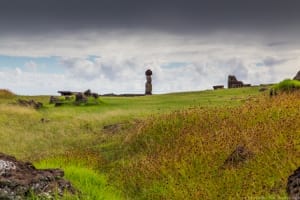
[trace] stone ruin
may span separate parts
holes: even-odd
[[[70,182],[63,179],[64,171],[57,169],[36,169],[31,163],[19,161],[14,157],[1,153],[0,154],[0,199],[11,200],[20,200],[27,199],[34,195],[42,199],[56,199],[58,196],[61,197],[67,192],[71,194],[75,194],[77,193],[76,189],[72,186]]]
[[[233,75],[229,75],[228,78],[228,88],[236,88],[245,87],[249,87],[252,85],[250,84],[245,84],[241,81],[237,80],[237,78]]]
[[[145,92],[146,95],[152,95],[152,80],[151,75],[152,77],[152,72],[149,68],[148,71],[147,69],[145,73],[146,77]]]
[[[290,200],[300,200],[300,167],[294,171],[293,174],[288,177],[288,180],[286,189],[288,196]]]
[[[90,89],[87,90],[83,92],[79,92],[65,91],[59,91],[57,92],[61,94],[61,96],[64,96],[66,100],[71,100],[73,95],[74,97],[75,95],[75,104],[86,103],[87,103],[88,99],[88,97],[94,97],[92,98],[97,99],[99,98],[99,94],[97,93],[92,93]],[[51,104],[55,104],[55,106],[60,106],[64,104],[63,100],[60,100],[60,98],[55,96],[51,96],[49,102]]]
[[[298,74],[297,72],[296,76],[292,79],[300,81],[300,71],[298,71]]]

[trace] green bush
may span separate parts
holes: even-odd
[[[296,90],[299,90],[300,88],[300,81],[296,80],[287,79],[285,80],[284,80],[274,86],[273,88],[275,91],[292,92]]]

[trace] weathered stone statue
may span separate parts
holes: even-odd
[[[151,79],[152,72],[149,68],[145,73],[146,77],[145,92],[146,95],[152,95],[152,77]]]

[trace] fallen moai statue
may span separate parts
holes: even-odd
[[[15,200],[19,200],[26,199],[33,195],[39,197],[43,199],[53,199],[57,197],[57,196],[62,197],[66,192],[70,194],[77,194],[76,189],[72,186],[70,182],[63,179],[64,173],[61,169],[36,169],[31,163],[19,161],[14,157],[1,153],[0,154],[0,199]]]
[[[224,89],[224,85],[216,85],[214,86],[213,87],[214,90],[220,89]]]

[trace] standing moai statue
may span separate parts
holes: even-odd
[[[152,77],[151,79],[152,72],[149,68],[145,73],[146,77],[145,92],[146,95],[152,95]]]

